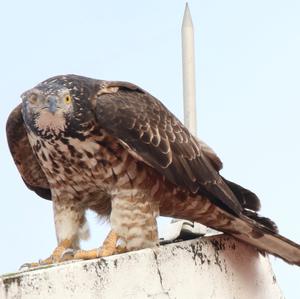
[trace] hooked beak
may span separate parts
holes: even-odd
[[[54,96],[49,96],[48,99],[48,107],[49,113],[50,111],[53,115],[56,112],[57,108],[57,98]]]

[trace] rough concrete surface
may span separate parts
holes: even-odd
[[[148,249],[94,260],[63,263],[49,267],[43,267],[33,270],[19,272],[12,274],[0,276],[0,299],[71,298],[101,298],[105,299],[130,298],[150,298],[161,299],[165,298],[180,299],[207,298],[230,299],[271,299],[284,298],[278,286],[270,265],[268,257],[261,254],[254,248],[225,235],[201,238],[188,241],[166,245],[154,250]]]

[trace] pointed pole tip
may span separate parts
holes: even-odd
[[[186,4],[183,18],[182,27],[193,27],[193,24],[191,15],[188,3],[187,1]]]
[[[185,14],[190,12],[189,7],[188,1],[187,3],[186,1],[185,10]]]

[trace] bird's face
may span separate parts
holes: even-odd
[[[39,131],[53,131],[54,133],[58,133],[65,130],[67,120],[73,112],[73,100],[71,94],[67,88],[56,87],[55,89],[48,90],[44,88],[34,88],[26,92],[22,95],[23,107],[23,114],[25,114],[26,123],[28,124],[28,120],[32,127],[32,125]]]
[[[83,88],[82,84],[78,85],[76,80],[73,80],[67,76],[56,77],[51,78],[39,84],[35,87],[25,92],[21,95],[22,101],[22,111],[25,124],[31,131],[38,135],[45,136],[54,135],[56,136],[63,132],[66,133],[72,124],[77,129],[79,128],[76,124],[83,124],[86,120],[82,118],[84,113],[88,117],[90,108],[87,107],[89,96],[87,88]]]

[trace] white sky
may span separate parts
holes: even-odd
[[[182,119],[182,89],[180,28],[185,2],[180,0],[150,1],[133,0],[121,1],[78,1],[38,1],[29,0],[25,1],[0,1],[0,67],[1,89],[0,137],[1,193],[0,226],[1,239],[0,256],[0,273],[14,271],[23,263],[47,257],[56,245],[51,204],[39,198],[25,187],[9,154],[5,134],[5,124],[8,114],[20,101],[19,94],[52,75],[71,73],[79,74],[101,79],[130,81],[139,85],[161,100],[174,113]],[[189,1],[195,29],[198,130],[199,136],[215,149],[224,162],[223,175],[255,191],[262,200],[262,213],[276,221],[282,234],[300,243],[300,227],[299,222],[300,196],[298,191],[300,184],[300,143],[299,138],[300,112],[300,2],[289,0],[282,1],[266,0],[239,1],[230,0],[198,1]],[[279,283],[287,298],[300,298],[300,272],[298,268],[286,264],[275,258],[271,258]],[[100,244],[107,230],[100,225],[94,215],[90,215],[92,239],[85,247],[94,247]],[[166,221],[160,221],[162,228]]]

